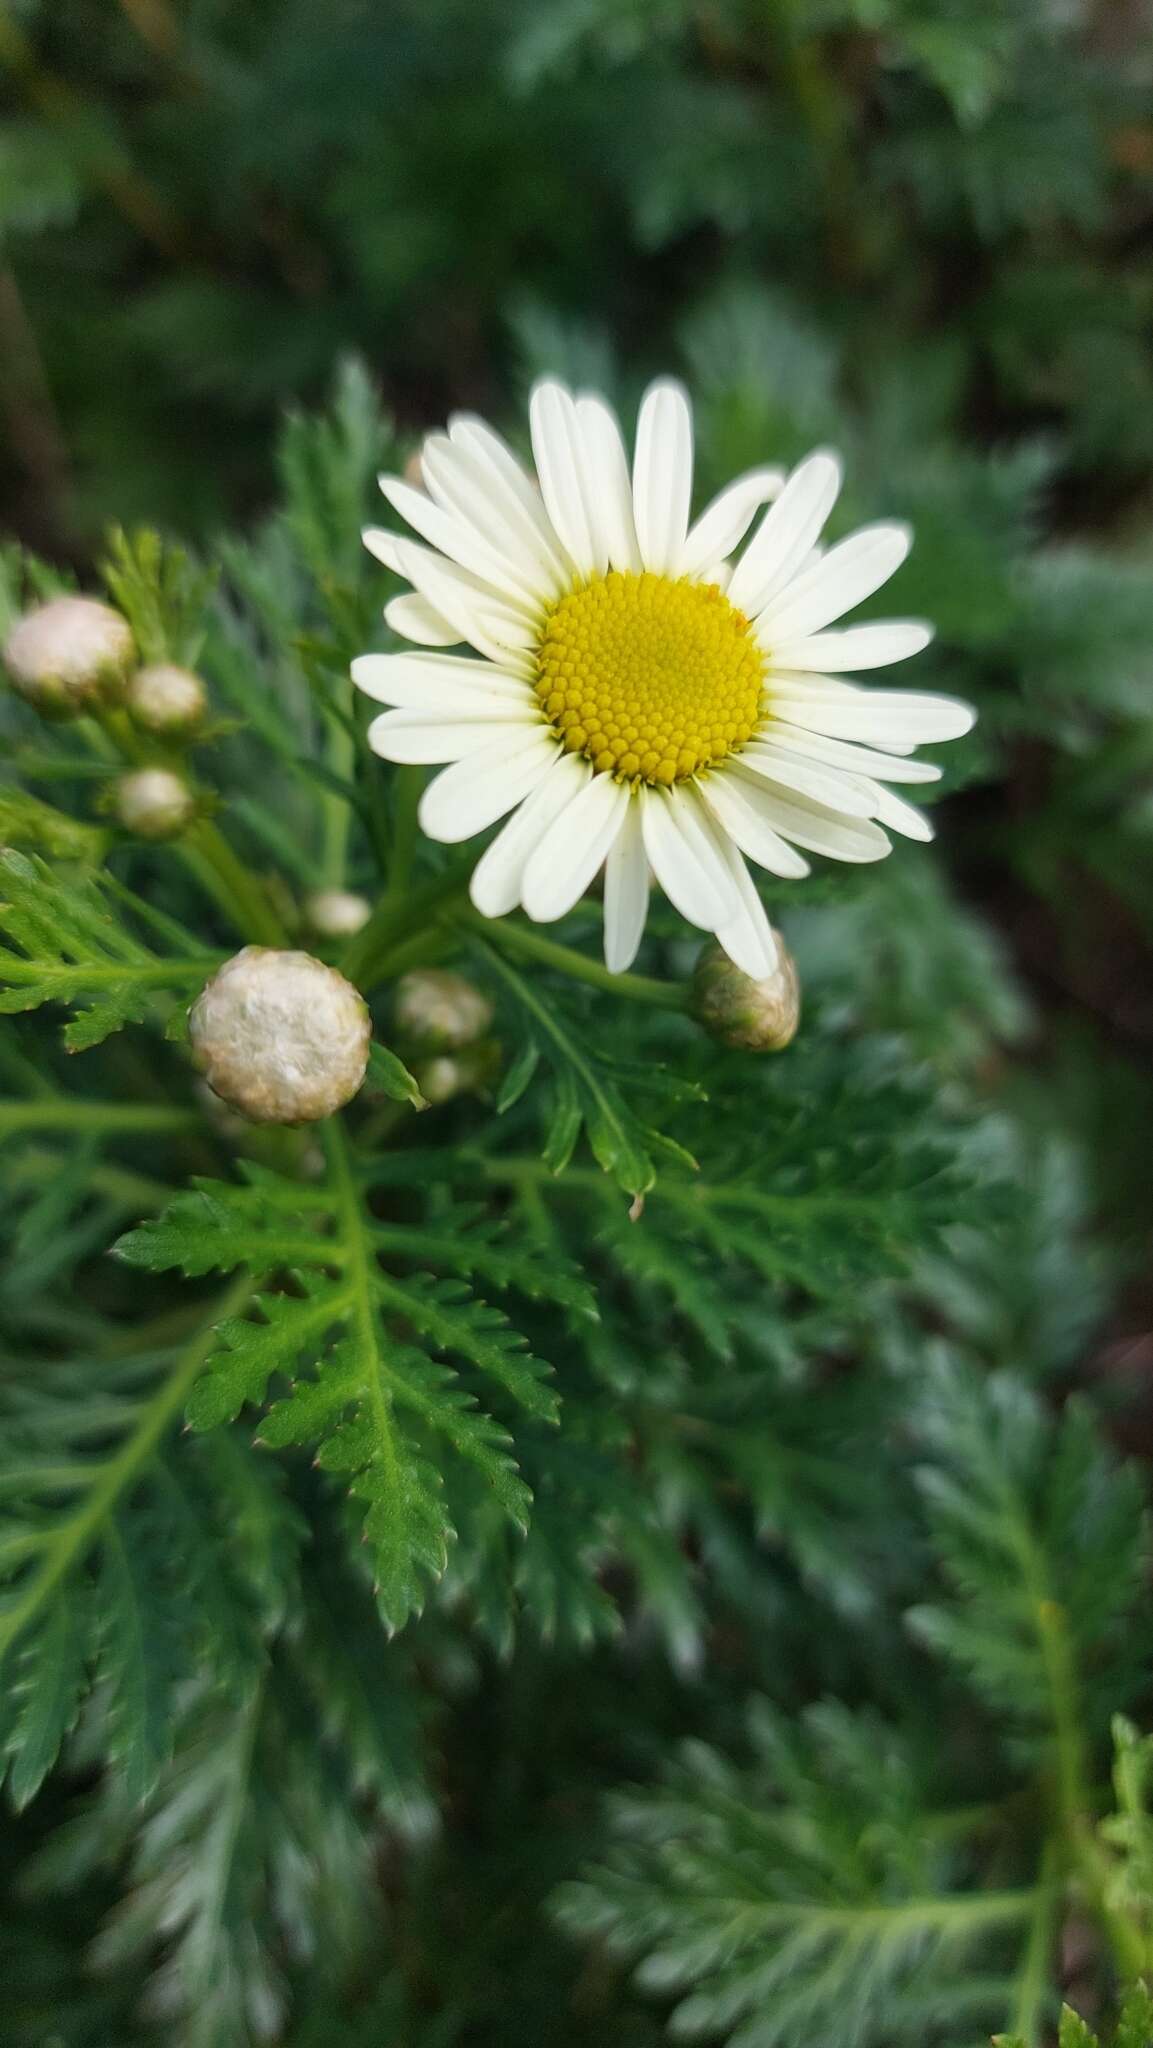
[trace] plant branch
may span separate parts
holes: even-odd
[[[245,1272],[226,1290],[191,1343],[180,1354],[171,1373],[142,1406],[136,1424],[77,1510],[51,1529],[41,1545],[41,1560],[15,1601],[0,1614],[0,1660],[5,1655],[68,1573],[82,1561],[99,1537],[101,1526],[117,1502],[133,1485],[177,1415],[212,1350],[218,1322],[238,1311],[252,1294],[252,1278]]]

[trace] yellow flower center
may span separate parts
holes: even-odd
[[[746,619],[715,585],[702,585],[649,573],[610,572],[563,596],[549,612],[538,651],[536,687],[540,703],[568,751],[584,755],[598,771],[667,785],[691,776],[747,743],[761,722],[764,663]]]

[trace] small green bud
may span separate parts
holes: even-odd
[[[202,723],[208,708],[207,692],[201,679],[191,670],[169,663],[157,663],[140,668],[132,677],[127,686],[126,705],[133,722],[142,730],[159,737],[177,740],[191,736]]]
[[[3,646],[3,661],[14,689],[45,718],[62,721],[119,701],[135,652],[132,632],[126,620],[110,606],[84,596],[62,596],[34,608],[14,623]]]
[[[167,768],[147,767],[129,772],[116,783],[114,793],[114,810],[119,823],[129,833],[146,840],[161,841],[177,838],[193,820],[197,809],[196,797],[182,777]]]
[[[754,980],[736,967],[718,943],[704,947],[695,967],[690,992],[690,1011],[712,1037],[731,1047],[753,1051],[780,1051],[794,1039],[800,1019],[800,986],[796,966],[779,933],[774,933],[778,952],[777,969],[771,977]]]
[[[371,905],[363,896],[341,889],[333,888],[313,892],[305,900],[303,908],[306,921],[319,936],[335,939],[353,936],[363,928],[371,915]]]
[[[401,978],[396,987],[394,1016],[398,1034],[404,1041],[428,1051],[452,1052],[468,1046],[482,1038],[492,1022],[493,1008],[487,997],[464,977],[449,971],[429,968],[412,970]]]
[[[335,970],[304,952],[247,946],[219,969],[193,1005],[188,1022],[193,1061],[215,1094],[250,1121],[300,1125],[335,1113],[357,1093],[366,1074],[371,1035],[369,1009],[357,990]]]

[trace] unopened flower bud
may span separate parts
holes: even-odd
[[[309,1123],[334,1113],[354,1096],[365,1078],[372,1026],[367,1006],[357,990],[341,975],[305,952],[248,946],[218,969],[193,1006],[188,1024],[194,1061],[215,1094],[252,1121],[288,1124]]]
[[[146,767],[128,773],[117,782],[114,793],[115,815],[125,830],[137,837],[157,841],[175,838],[189,825],[196,813],[196,797],[182,777],[170,770],[158,767]]]
[[[493,1008],[487,997],[464,977],[449,971],[429,968],[412,970],[400,978],[395,994],[394,1015],[398,1036],[429,1051],[453,1051],[472,1044],[482,1037],[492,1022]]]
[[[65,719],[119,700],[135,652],[132,631],[124,618],[111,607],[84,596],[61,596],[33,609],[15,623],[4,642],[3,660],[14,689],[48,719]]]
[[[770,977],[758,980],[744,974],[717,943],[704,948],[695,966],[689,1003],[693,1015],[714,1038],[731,1047],[754,1051],[780,1051],[794,1039],[800,1019],[800,986],[796,967],[778,932],[774,934],[778,952],[777,968]]]
[[[193,671],[173,664],[159,663],[142,667],[132,677],[127,688],[126,705],[133,722],[142,730],[164,738],[180,739],[191,735],[202,722],[207,710],[208,700],[204,684]]]
[[[303,908],[307,922],[318,935],[333,939],[353,936],[363,928],[371,914],[371,906],[365,898],[355,893],[337,888],[314,891],[305,900]]]
[[[427,1103],[434,1106],[441,1105],[462,1094],[481,1091],[492,1078],[499,1063],[499,1046],[490,1040],[463,1049],[455,1053],[444,1053],[418,1062],[414,1069],[414,1077]]]

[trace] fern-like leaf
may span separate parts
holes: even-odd
[[[234,1418],[244,1406],[268,1406],[260,1437],[271,1447],[311,1444],[320,1468],[346,1475],[350,1494],[362,1504],[382,1612],[394,1628],[422,1606],[425,1580],[442,1575],[454,1533],[432,1447],[439,1440],[480,1475],[492,1500],[516,1526],[524,1528],[531,1497],[513,1462],[507,1429],[480,1406],[468,1373],[493,1383],[517,1408],[538,1421],[555,1420],[556,1404],[542,1368],[503,1313],[474,1296],[458,1275],[396,1270],[435,1255],[447,1266],[588,1309],[588,1297],[570,1277],[501,1246],[487,1228],[431,1231],[379,1221],[370,1213],[339,1127],[330,1126],[327,1141],[328,1174],[322,1183],[300,1185],[253,1166],[242,1185],[199,1182],[157,1219],[127,1234],[116,1249],[127,1262],[157,1271],[179,1268],[189,1275],[246,1266],[259,1277],[288,1273],[291,1290],[257,1294],[250,1313],[222,1321],[209,1369],[191,1394],[188,1420],[202,1430]]]
[[[59,875],[43,863],[6,848],[0,852],[0,929],[11,943],[0,947],[0,1013],[23,1012],[54,1001],[72,1007],[76,1013],[63,1034],[69,1051],[88,1049],[128,1024],[143,1020],[160,993],[187,994],[206,980],[218,957],[202,951],[189,938],[183,957],[154,953],[111,911],[111,888],[90,874]],[[155,916],[121,889],[114,894],[137,910],[141,922],[155,922]],[[169,934],[180,930],[165,919]]]

